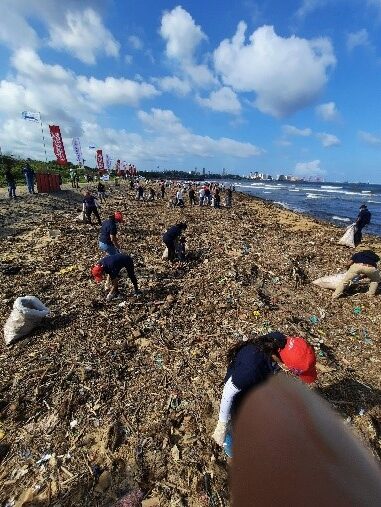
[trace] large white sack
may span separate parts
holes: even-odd
[[[25,297],[20,297],[15,300],[12,311],[4,326],[4,338],[7,345],[26,335],[36,327],[49,313],[49,309],[37,298],[33,296],[23,296]]]
[[[162,259],[168,259],[168,249],[166,246],[165,248],[162,255]]]
[[[341,272],[343,273],[338,273],[333,275],[329,275],[315,280],[312,283],[321,287],[324,288],[335,290],[339,284],[340,283],[342,282],[345,276],[346,272]]]
[[[353,248],[355,247],[354,238],[355,233],[357,229],[356,225],[352,223],[346,230],[346,231],[339,241],[338,244],[346,246]]]

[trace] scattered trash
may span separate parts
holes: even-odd
[[[41,464],[46,462],[50,460],[52,456],[52,455],[53,454],[47,453],[41,457],[36,463],[37,464]]]
[[[163,368],[163,364],[164,364],[163,358],[159,355],[157,355],[154,359],[156,365],[159,369]]]
[[[365,409],[360,409],[359,414],[361,416],[363,416],[365,413]]]
[[[318,324],[319,320],[317,316],[314,315],[310,317],[309,320],[311,323],[315,325]]]
[[[142,491],[140,490],[136,490],[129,493],[120,499],[116,502],[113,507],[142,507],[140,506],[144,504],[142,502],[143,496],[144,496]]]
[[[174,445],[171,450],[171,454],[174,461],[179,461],[180,457],[180,452],[177,446],[178,445]]]
[[[142,501],[141,506],[142,507],[158,507],[160,506],[160,502],[158,498],[156,497],[152,498],[150,498]]]
[[[57,274],[61,275],[69,273],[79,269],[79,266],[75,264],[76,265],[73,265],[63,268],[57,272],[59,273]]]
[[[354,306],[353,313],[357,315],[361,314],[362,310],[363,309],[359,306],[356,306],[355,308]]]
[[[73,429],[78,425],[78,421],[76,420],[72,420],[70,423],[70,428]]]

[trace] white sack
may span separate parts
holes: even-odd
[[[162,257],[162,259],[168,259],[168,248],[166,247],[163,252]]]
[[[333,275],[329,275],[315,280],[312,283],[319,286],[320,287],[335,290],[339,284],[340,283],[342,282],[345,276],[346,272],[341,272],[343,273],[338,273]]]
[[[15,300],[12,311],[4,326],[4,338],[7,345],[12,343],[22,337],[26,335],[36,327],[49,313],[49,309],[37,298],[33,296],[23,296],[25,297],[20,297]]]
[[[357,228],[355,224],[351,224],[346,230],[346,231],[339,241],[338,244],[346,246],[353,248],[355,247],[354,238],[355,233],[357,230]]]

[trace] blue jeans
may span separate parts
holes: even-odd
[[[26,178],[26,183],[28,190],[29,193],[34,193],[34,182],[33,178]]]
[[[223,447],[225,453],[228,457],[232,458],[233,454],[233,442],[231,430],[229,430],[226,434],[224,442]]]
[[[112,244],[106,244],[100,241],[99,242],[99,248],[103,251],[104,251],[109,255],[114,255],[119,253],[119,250]]]
[[[16,185],[14,183],[10,183],[9,185],[8,183],[8,190],[9,198],[16,198]]]

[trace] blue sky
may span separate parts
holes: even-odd
[[[2,151],[37,158],[44,158],[39,125],[21,120],[21,110],[40,111],[48,138],[48,123],[60,125],[68,158],[75,161],[70,139],[79,135],[87,164],[95,165],[94,152],[87,147],[94,144],[112,157],[134,163],[141,169],[162,168],[222,170],[243,174],[257,170],[275,175],[281,173],[322,177],[328,180],[381,182],[381,0],[299,0],[185,1],[181,3],[156,0],[65,0],[2,0],[2,18],[0,23],[0,144]],[[48,139],[48,158],[54,156]]]

